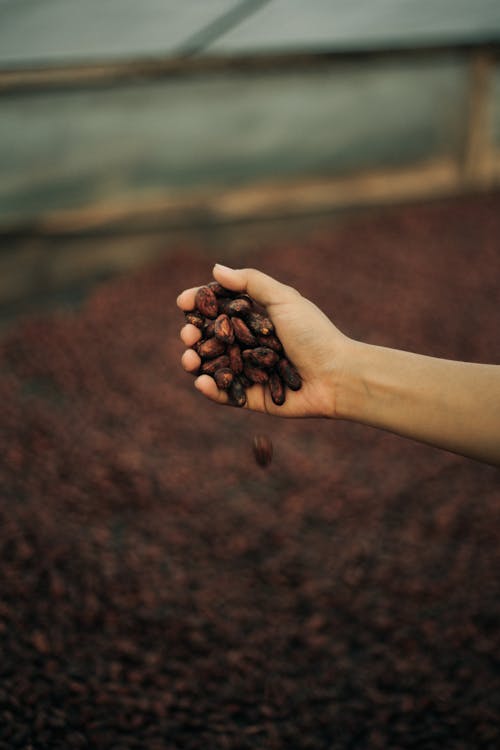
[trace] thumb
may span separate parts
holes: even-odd
[[[270,276],[262,272],[252,268],[236,269],[232,269],[222,265],[216,264],[213,269],[213,276],[223,286],[233,291],[237,291],[246,292],[260,304],[266,307],[276,303],[288,301],[298,294],[293,288],[279,282]]]

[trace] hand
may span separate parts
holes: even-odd
[[[280,407],[273,403],[267,386],[255,385],[248,389],[246,408],[274,415],[290,417],[334,417],[336,410],[336,395],[346,353],[350,342],[316,306],[294,289],[255,269],[234,270],[216,264],[213,271],[214,278],[229,290],[245,292],[266,308],[288,356],[300,373],[303,383],[299,391],[286,390],[286,402]],[[220,404],[228,404],[228,394],[218,389],[213,378],[208,375],[200,375],[195,381],[195,387],[208,398]],[[182,365],[187,372],[197,372],[201,362],[197,353],[190,347],[182,355]],[[194,325],[188,324],[181,329],[180,336],[186,346],[192,347],[201,336],[201,332]],[[182,311],[193,310],[196,288],[182,291],[176,301]]]

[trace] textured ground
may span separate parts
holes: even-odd
[[[10,329],[0,342],[0,562],[0,748],[188,749],[193,748],[402,748],[497,748],[500,743],[500,475],[497,469],[364,427],[342,423],[274,420],[205,403],[179,365],[181,316],[174,306],[180,289],[210,279],[210,265],[202,251],[185,249],[164,263],[99,287],[80,310],[31,318]],[[346,222],[330,236],[315,236],[304,246],[267,248],[240,260],[270,272],[309,295],[351,336],[440,356],[499,363],[500,196],[394,210]],[[268,432],[275,445],[275,460],[265,471],[253,462],[250,439],[255,432]]]

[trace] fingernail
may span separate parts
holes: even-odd
[[[226,271],[230,271],[234,270],[224,265],[217,263],[216,263],[214,267],[220,270]]]

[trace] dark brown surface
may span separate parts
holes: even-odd
[[[500,742],[500,554],[499,549],[500,475],[497,469],[362,426],[314,420],[286,422],[207,403],[180,367],[182,316],[174,305],[177,292],[210,277],[207,258],[193,249],[133,276],[101,286],[79,311],[28,319],[7,332],[0,345],[0,487],[0,748],[180,748],[497,748]],[[307,246],[273,247],[243,259],[294,285],[323,308],[349,336],[433,355],[499,363],[500,198],[487,197],[392,211],[347,223],[333,235],[312,237]],[[264,471],[253,461],[252,435],[264,432],[275,447],[273,463]]]

